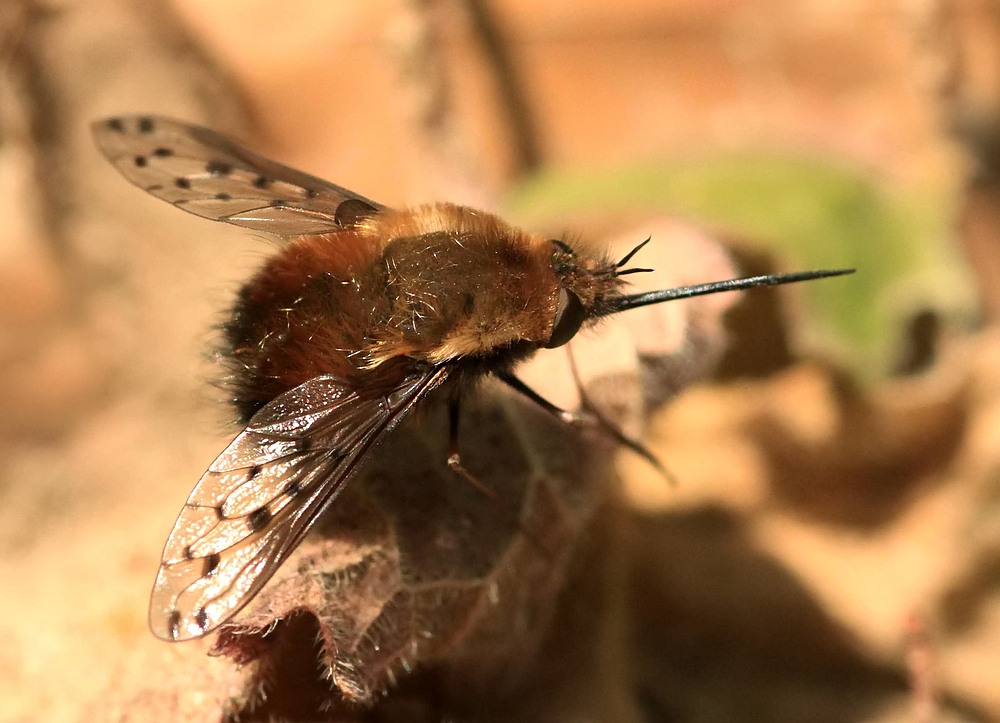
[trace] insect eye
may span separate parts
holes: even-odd
[[[587,316],[579,297],[571,291],[560,286],[552,334],[545,348],[554,348],[564,345],[577,333]]]

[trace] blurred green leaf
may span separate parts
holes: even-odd
[[[785,269],[856,267],[854,276],[805,285],[803,326],[796,330],[804,344],[853,365],[862,378],[873,379],[888,370],[901,338],[903,325],[919,310],[934,309],[949,317],[972,315],[974,308],[971,283],[951,240],[949,201],[952,189],[935,189],[925,195],[889,191],[870,171],[811,157],[762,153],[712,156],[692,160],[601,169],[549,171],[523,184],[510,195],[508,209],[516,217],[537,221],[547,217],[633,210],[668,212],[686,216],[710,228],[728,228],[784,259]]]

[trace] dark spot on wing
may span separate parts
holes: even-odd
[[[147,166],[147,158],[144,156],[138,155],[140,156],[135,156],[134,161],[134,166],[141,168]]]
[[[202,606],[194,612],[194,621],[201,631],[204,632],[208,625],[208,616],[206,611]]]
[[[206,577],[213,574],[218,567],[221,561],[221,555],[218,553],[214,553],[204,558],[204,566],[202,576]]]
[[[260,530],[268,524],[272,517],[271,511],[266,507],[261,507],[248,515],[247,520],[247,525],[251,532],[256,532]]]
[[[191,183],[189,179],[183,177],[175,178],[174,185],[177,187],[184,190],[187,190],[191,188]]]
[[[150,192],[158,191],[162,189],[162,184],[154,184],[145,188],[146,191],[152,193]]]
[[[227,176],[232,173],[233,168],[232,165],[226,162],[217,160],[210,160],[206,165],[206,171],[215,176]]]
[[[163,147],[158,147],[153,151],[153,155],[163,158],[169,157],[173,155],[173,151],[171,149]]]
[[[288,496],[289,498],[293,498],[299,495],[303,491],[303,487],[301,481],[297,480],[288,485],[284,490],[284,494]]]
[[[215,194],[215,199],[222,201],[228,201],[232,200],[232,196],[227,193],[220,193]]]
[[[123,132],[125,128],[123,121],[119,118],[111,118],[106,121],[106,126],[107,128],[116,132]]]
[[[252,182],[253,186],[259,189],[265,189],[269,187],[272,181],[267,177],[262,175],[258,175]]]
[[[260,473],[261,469],[261,465],[257,464],[250,467],[247,471],[247,479],[248,481],[253,479]]]
[[[286,205],[286,201],[279,199],[273,199],[268,202],[271,207],[277,207]]]
[[[308,437],[301,437],[295,442],[296,451],[302,453],[307,452],[311,449],[312,445],[312,440]]]
[[[151,133],[154,129],[155,125],[153,119],[149,117],[143,117],[138,120],[138,130],[142,133]]]
[[[179,627],[181,616],[180,611],[175,609],[170,614],[168,620],[168,627],[170,635],[173,640],[177,640],[180,634]]]
[[[319,192],[314,189],[306,188],[302,188],[302,194],[307,198],[313,198],[317,196]]]

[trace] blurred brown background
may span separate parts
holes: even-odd
[[[619,584],[627,621],[616,663],[629,671],[613,717],[620,720],[987,720],[1000,718],[1000,340],[1000,6],[988,0],[738,2],[385,0],[367,3],[241,0],[1,0],[0,19],[0,641],[0,718],[13,721],[128,717],[151,675],[185,655],[153,639],[144,627],[147,597],[161,546],[183,497],[232,432],[212,388],[211,332],[237,287],[268,252],[270,242],[177,212],[121,181],[91,145],[89,121],[118,112],[162,113],[233,133],[262,153],[393,206],[445,198],[495,209],[526,226],[601,241],[623,233],[644,239],[653,220],[680,216],[723,239],[748,270],[857,265],[857,276],[743,304],[732,315],[741,329],[716,378],[695,385],[650,420],[645,439],[682,483],[674,490],[628,454],[621,455],[630,549]]]

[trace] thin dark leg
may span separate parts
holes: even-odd
[[[640,442],[628,436],[610,420],[601,413],[598,408],[588,403],[584,397],[584,405],[593,416],[600,428],[620,444],[642,457],[653,467],[672,485],[677,485],[677,480],[673,475],[647,447]]]
[[[458,396],[453,396],[449,401],[449,443],[447,464],[451,470],[496,502],[501,501],[498,493],[484,484],[462,465],[458,448],[458,430],[460,415],[460,400]],[[516,519],[512,521],[512,526],[523,534],[526,540],[541,554],[548,559],[552,559],[552,554],[539,539],[523,526],[521,522]]]
[[[582,426],[593,422],[586,414],[565,410],[553,404],[535,391],[512,373],[508,372],[501,372],[496,374],[498,378],[510,387],[535,403],[545,410],[568,424],[576,426]]]
[[[495,500],[499,500],[498,494],[475,477],[462,465],[458,447],[458,441],[460,410],[460,400],[458,396],[451,396],[448,409],[449,417],[449,439],[447,463],[450,469],[487,496]]]
[[[677,486],[677,479],[646,446],[628,436],[616,425],[610,420],[606,418],[597,406],[592,403],[587,395],[582,382],[572,349],[568,346],[567,353],[574,382],[581,400],[581,407],[586,410],[596,418],[601,428],[620,444],[642,457],[664,477],[670,485]]]
[[[562,409],[547,400],[510,372],[497,373],[497,377],[506,384],[561,420],[575,427],[596,426],[619,444],[639,455],[658,471],[670,484],[675,485],[677,480],[662,464],[657,457],[640,442],[631,438],[624,433],[593,404],[586,395],[578,376],[575,364],[571,356],[571,367],[581,400],[582,411],[574,412]]]

